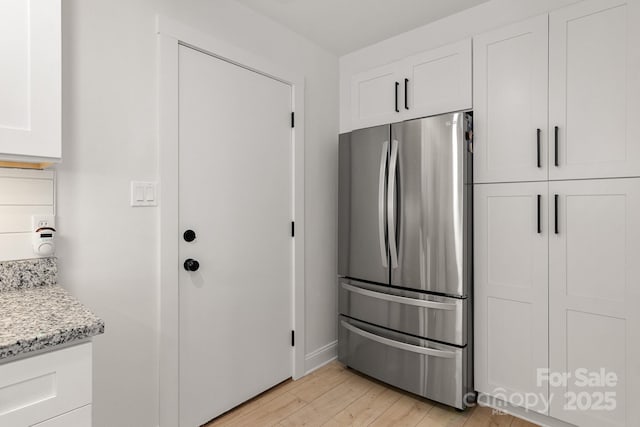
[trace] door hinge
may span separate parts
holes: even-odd
[[[467,148],[468,152],[473,153],[473,131],[466,131],[465,134],[465,139],[467,143]]]
[[[295,332],[293,329],[291,332],[291,346],[294,347],[295,345]]]
[[[291,112],[291,128],[294,128],[295,126],[295,113],[293,112]]]
[[[293,220],[291,223],[291,237],[295,237],[295,223]]]

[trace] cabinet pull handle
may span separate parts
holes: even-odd
[[[559,234],[559,225],[558,219],[559,205],[559,195],[555,193],[554,198],[554,222],[555,234]]]
[[[559,127],[555,125],[554,130],[554,136],[555,144],[554,148],[555,160],[555,166],[559,168]]]
[[[400,86],[399,82],[395,82],[395,112],[399,113],[400,112],[398,104],[398,100],[399,84]]]
[[[542,197],[539,193],[537,196],[537,233],[540,234],[542,233],[541,222],[541,197]]]
[[[408,101],[408,86],[409,80],[410,79],[406,78],[404,80],[404,95],[405,99],[404,106],[406,110],[409,110]]]
[[[537,167],[540,168],[542,167],[541,162],[541,130],[539,127],[536,131],[537,154]]]

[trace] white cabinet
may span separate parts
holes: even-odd
[[[640,178],[628,179],[582,180],[549,183],[549,193],[554,201],[550,204],[549,216],[555,224],[549,238],[550,320],[550,367],[552,372],[572,374],[566,384],[558,384],[550,390],[556,396],[551,406],[552,416],[583,427],[636,426],[640,417],[640,409],[637,404],[640,397],[640,314],[640,217]],[[604,372],[617,378],[607,386],[580,386],[578,375],[580,368],[592,373]]]
[[[91,405],[86,405],[86,406],[69,412],[46,421],[36,424],[32,427],[86,427],[91,426],[91,415],[92,417]]]
[[[548,228],[546,210],[548,203],[546,182],[520,183],[476,185],[474,189],[474,209],[475,225],[474,229],[475,283],[474,305],[475,351],[475,389],[492,396],[531,393],[548,397],[548,386],[537,382],[538,369],[548,368],[548,267]],[[542,398],[528,409],[540,412],[545,410]]]
[[[352,124],[354,128],[362,128],[399,121],[400,113],[400,98],[405,95],[399,81],[403,78],[400,64],[394,63],[357,74],[352,77],[351,90]]]
[[[474,179],[476,183],[490,182],[537,181],[546,180],[548,167],[547,151],[548,34],[548,16],[544,15],[484,34],[474,38],[474,76],[473,80],[474,114]]]
[[[505,397],[524,392],[540,393],[551,401],[547,415],[582,427],[635,426],[640,418],[640,371],[640,213],[640,177],[640,158],[640,139],[631,127],[640,115],[640,18],[640,0],[584,0],[549,14],[474,37],[474,55],[475,301],[476,388],[487,395]],[[551,382],[544,376],[530,376],[539,368],[549,368]],[[545,413],[535,406],[528,408]]]
[[[415,55],[393,63],[353,75],[351,81],[351,118],[352,128],[357,129],[460,110],[470,109],[472,105],[471,76],[471,40],[468,39]]]
[[[60,425],[78,427],[90,427],[92,421],[86,415],[86,409],[79,415],[68,415],[74,423],[55,424],[54,418],[91,404],[92,400],[92,344],[88,342],[70,347],[0,364],[0,426],[27,427],[49,420],[52,424],[43,423],[44,426],[55,426]],[[82,420],[89,421],[82,424]],[[63,417],[63,422],[68,419]]]
[[[584,427],[633,426],[635,420],[640,419],[640,407],[632,404],[640,398],[640,310],[640,195],[640,178],[516,183],[476,184],[474,194],[475,308],[475,385],[477,390],[491,396],[511,396],[532,393],[550,398],[550,416]],[[613,382],[602,386],[583,385],[581,378],[588,375],[615,376]],[[538,376],[538,370],[546,368],[558,379],[567,374],[566,381],[550,383],[546,375]],[[544,413],[544,408],[538,405],[527,408]]]
[[[404,62],[404,77],[402,81],[404,98],[401,106],[404,110],[403,120],[421,117],[431,116],[448,112],[468,109],[472,108],[472,87],[471,40],[467,39],[456,43],[409,57]]]
[[[627,177],[640,175],[640,140],[637,129],[637,122],[640,112],[640,34],[638,26],[640,4],[636,1],[604,0],[590,0],[550,13],[549,123],[550,127],[549,140],[553,142],[554,148],[549,154],[550,167],[549,176],[551,180],[602,177]]]
[[[640,176],[640,138],[634,128],[640,109],[640,30],[637,24],[640,14],[640,4],[636,1],[612,0],[587,0],[530,20],[474,37],[474,122],[475,182],[503,182]]]
[[[2,59],[0,70],[0,160],[16,160],[33,162],[59,160],[61,156],[61,0],[1,0],[0,5],[0,55]]]

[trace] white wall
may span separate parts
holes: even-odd
[[[34,258],[39,257],[33,253],[32,238],[32,215],[53,215],[55,211],[55,175],[53,171],[10,169],[0,168],[0,261]]]
[[[351,130],[350,114],[351,110],[350,90],[351,78],[353,74],[395,61],[408,56],[482,33],[491,29],[496,28],[534,16],[579,1],[578,0],[492,0],[474,7],[432,23],[401,34],[378,43],[340,57],[340,132],[347,132]]]
[[[154,208],[129,208],[129,180],[157,180],[156,99],[156,51],[155,14],[159,13],[270,59],[306,76],[306,254],[307,332],[306,352],[310,353],[335,340],[336,208],[337,199],[338,59],[275,23],[230,0],[63,0],[63,162],[58,168],[59,281],[106,321],[106,333],[95,339],[94,422],[95,427],[130,426],[141,427],[158,425],[157,359],[158,309],[158,210]]]

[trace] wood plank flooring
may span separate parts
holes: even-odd
[[[324,426],[328,427],[351,426],[370,426],[375,427],[390,426],[443,427],[535,427],[535,425],[508,415],[494,413],[492,409],[478,406],[462,412],[399,390],[364,376],[344,366],[338,362],[333,362],[296,381],[287,381],[275,387],[208,423],[205,427],[234,426],[277,426],[281,427],[304,426]]]

